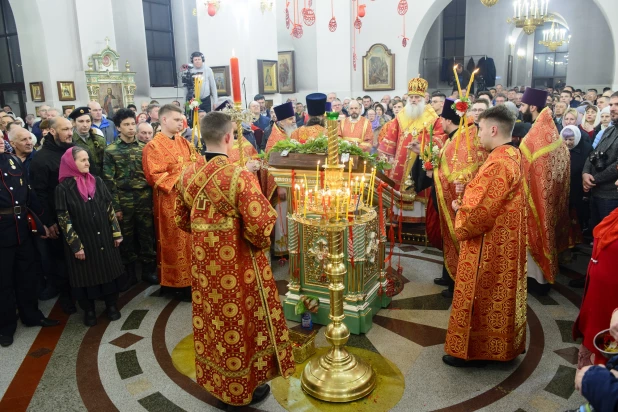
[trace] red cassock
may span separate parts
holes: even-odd
[[[457,213],[455,228],[457,239],[460,243],[460,253],[453,300],[445,344],[446,353],[460,359],[510,361],[524,351],[526,340],[526,302],[527,294],[525,269],[526,259],[526,244],[524,218],[523,178],[520,151],[509,145],[503,145],[493,150],[474,178],[466,187],[461,208]]]
[[[295,370],[291,343],[278,292],[268,259],[270,237],[277,215],[262,192],[254,175],[229,161],[227,157],[220,155],[207,161],[202,156],[183,173],[179,187],[182,195],[175,207],[178,226],[191,232],[193,255],[191,270],[193,309],[193,324],[197,383],[223,402],[233,405],[249,404],[256,387],[278,376],[290,377]]]
[[[175,186],[183,169],[196,157],[195,148],[185,139],[177,134],[174,140],[159,132],[144,148],[142,161],[144,174],[149,184],[153,189],[154,216],[157,244],[157,262],[159,278],[162,286],[177,287],[175,288],[191,286],[189,271],[191,260],[191,249],[188,235],[177,228],[174,219],[174,205],[178,192]]]

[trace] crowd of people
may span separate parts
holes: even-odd
[[[241,310],[237,305],[207,306],[205,295],[211,291],[207,273],[219,278],[227,299],[234,300],[237,268],[241,267],[246,284],[273,281],[268,256],[258,254],[272,245],[272,255],[286,254],[286,194],[256,162],[258,152],[269,152],[279,140],[294,139],[303,143],[324,133],[324,112],[339,112],[339,135],[367,152],[376,153],[394,166],[389,173],[397,191],[407,191],[409,179],[417,193],[428,192],[427,232],[434,214],[445,262],[443,276],[433,281],[448,288],[441,294],[458,302],[451,315],[444,362],[454,367],[483,366],[489,361],[510,361],[525,350],[525,317],[507,315],[504,347],[497,353],[469,333],[470,320],[462,323],[466,308],[473,303],[463,296],[470,280],[457,276],[464,266],[478,261],[481,238],[501,249],[505,230],[521,256],[498,273],[492,264],[480,265],[477,276],[505,276],[506,272],[519,274],[517,279],[504,280],[515,312],[521,310],[522,290],[546,295],[557,274],[558,254],[568,260],[567,247],[592,242],[593,248],[588,277],[571,281],[571,287],[586,287],[581,312],[573,332],[582,338],[577,386],[586,395],[587,379],[602,379],[597,371],[606,360],[590,342],[603,327],[616,329],[618,300],[599,298],[601,291],[618,286],[612,275],[618,243],[618,129],[618,93],[569,87],[543,90],[517,87],[506,90],[500,85],[468,96],[467,115],[474,148],[450,144],[464,132],[457,106],[459,93],[428,92],[424,79],[412,79],[405,94],[375,101],[369,96],[339,99],[335,93],[307,95],[306,105],[292,98],[283,104],[268,109],[264,95],[256,95],[248,105],[254,121],[241,127],[250,147],[240,147],[234,138],[234,123],[221,110],[230,104],[226,98],[217,100],[213,114],[200,109],[201,139],[198,145],[180,102],[162,105],[155,100],[105,113],[97,101],[64,114],[48,105],[21,121],[7,105],[0,114],[0,130],[3,134],[0,197],[0,252],[8,267],[2,273],[0,299],[0,346],[11,346],[19,317],[24,325],[50,327],[59,323],[42,315],[37,301],[57,298],[64,313],[73,314],[81,307],[85,326],[96,325],[95,300],[104,300],[106,316],[113,321],[122,317],[116,305],[118,296],[140,280],[161,285],[161,292],[194,304],[193,322],[198,354],[214,343],[202,330],[205,320],[194,308],[232,318]],[[413,138],[409,123],[422,130],[431,124],[443,157],[435,169],[423,162],[418,138]],[[268,393],[261,372],[254,371],[250,383],[242,384],[232,404],[244,404],[248,394],[257,399]],[[472,179],[465,185],[444,173],[455,161],[474,152]],[[276,296],[257,295],[246,299],[247,311],[261,298],[266,317],[282,308]],[[206,356],[221,364],[223,360],[214,353],[195,360],[204,373],[200,379],[205,386],[213,379]],[[291,357],[283,353],[265,361],[279,367],[278,374],[289,375]],[[277,348],[287,342],[284,322],[268,344]],[[491,305],[493,285],[478,290],[483,302]],[[567,220],[561,220],[560,195],[568,193]],[[232,347],[241,337],[226,331],[224,340]],[[543,211],[535,223],[526,211],[531,207]],[[250,164],[238,165],[240,149],[247,154]],[[470,347],[462,352],[459,339],[470,339]],[[410,152],[416,153],[416,161],[407,168]],[[510,242],[504,253],[513,254]]]

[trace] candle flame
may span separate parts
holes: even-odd
[[[232,57],[235,57],[235,49],[233,49],[232,52]]]
[[[474,74],[479,73],[477,72],[481,69],[478,68],[473,71]]]

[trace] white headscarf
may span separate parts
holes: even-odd
[[[602,109],[599,113],[599,124],[600,122],[600,116],[603,114],[610,114],[610,108],[611,107],[607,106],[606,107]],[[602,130],[608,127],[609,126],[601,126],[601,130]]]
[[[575,142],[573,147],[577,147],[581,139],[581,133],[578,127],[571,125],[569,125],[564,127],[560,133],[560,135],[564,140],[565,138],[564,131],[569,130],[571,131],[574,136]],[[570,135],[572,133],[567,133]]]

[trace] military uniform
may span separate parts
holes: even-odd
[[[87,150],[89,156],[90,168],[90,172],[92,175],[101,177],[102,175],[103,159],[106,146],[105,138],[96,133],[91,129],[89,133],[89,137],[85,140],[75,131],[73,135],[73,143],[78,146],[82,147]]]
[[[139,259],[142,264],[142,273],[150,273],[155,271],[156,254],[154,248],[155,240],[152,190],[145,178],[142,166],[142,155],[145,144],[136,139],[131,143],[127,143],[120,139],[118,139],[104,150],[103,172],[103,179],[111,193],[114,210],[123,214],[123,218],[119,221],[123,239],[120,248],[123,264],[125,264],[130,278],[134,278],[135,262]],[[139,251],[135,248],[138,243]]]
[[[44,211],[29,183],[25,168],[19,159],[7,153],[0,153],[0,261],[2,265],[0,272],[0,343],[4,346],[10,345],[17,325],[16,304],[22,321],[27,326],[52,326],[41,324],[44,317],[38,306],[36,262],[33,258],[35,251],[33,244],[32,235],[28,225],[28,214],[29,208],[38,228],[45,235],[43,225],[38,218],[43,216]]]

